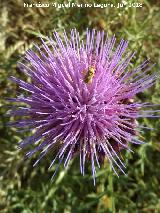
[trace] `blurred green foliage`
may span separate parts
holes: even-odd
[[[139,147],[133,146],[135,154],[124,153],[124,157],[127,168],[127,176],[121,175],[119,179],[111,173],[108,165],[103,166],[97,173],[97,182],[94,188],[89,166],[87,173],[83,178],[80,174],[78,158],[72,162],[68,171],[64,171],[63,165],[61,166],[55,180],[51,183],[50,179],[55,168],[54,166],[49,172],[48,167],[49,163],[53,157],[51,153],[46,156],[35,169],[32,165],[36,158],[35,156],[28,160],[24,159],[26,150],[17,150],[17,142],[26,136],[31,134],[30,132],[24,133],[17,132],[16,128],[9,128],[6,126],[8,121],[14,119],[5,116],[8,109],[6,97],[15,97],[19,90],[17,86],[8,79],[11,75],[22,78],[25,78],[16,67],[17,62],[27,49],[32,47],[34,42],[40,44],[38,36],[51,35],[54,29],[61,33],[64,28],[69,32],[69,29],[76,27],[82,35],[86,28],[104,29],[108,35],[116,35],[118,42],[122,37],[130,41],[129,45],[131,50],[138,51],[136,61],[132,66],[142,63],[146,58],[150,58],[152,62],[156,62],[156,66],[152,70],[160,73],[160,20],[160,4],[159,0],[150,0],[138,1],[144,4],[142,8],[130,8],[126,9],[108,8],[68,8],[57,9],[52,7],[46,8],[24,8],[21,0],[2,1],[0,4],[0,99],[0,112],[1,116],[0,125],[0,145],[1,149],[0,156],[0,212],[5,213],[51,213],[49,212],[66,213],[89,212],[94,213],[113,212],[112,204],[114,198],[114,207],[118,213],[152,212],[156,213],[160,212],[160,145],[159,141],[160,135],[159,131],[160,123],[159,119],[145,119],[138,121],[142,124],[155,129],[152,131],[146,130],[141,133],[147,143]],[[160,104],[160,85],[158,81],[153,87],[137,97],[142,100]],[[80,3],[92,3],[94,2],[85,0]],[[106,3],[106,1],[97,1],[95,3]],[[26,1],[26,3],[32,3],[36,1]],[[120,1],[110,1],[115,4]],[[54,2],[52,1],[43,1],[46,2]],[[129,2],[136,2],[132,0]]]

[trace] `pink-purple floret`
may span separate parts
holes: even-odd
[[[81,40],[78,32],[73,28],[69,39],[64,31],[62,38],[55,31],[53,34],[55,39],[48,38],[46,43],[42,38],[42,44],[41,48],[35,45],[36,51],[28,50],[25,55],[24,62],[19,62],[19,68],[30,78],[30,83],[11,77],[22,89],[29,92],[26,97],[20,96],[11,101],[26,103],[25,107],[21,106],[16,110],[11,111],[11,115],[24,117],[13,123],[15,127],[36,129],[35,133],[18,144],[22,148],[30,144],[36,144],[35,148],[26,154],[29,157],[40,149],[41,153],[34,165],[36,165],[43,156],[47,154],[49,150],[55,149],[55,158],[52,160],[50,168],[58,158],[66,168],[73,157],[78,155],[80,159],[80,171],[84,176],[85,170],[85,162],[90,162],[91,164],[93,178],[95,183],[96,169],[96,164],[100,167],[106,157],[117,175],[115,165],[124,173],[125,166],[119,156],[119,152],[123,149],[131,151],[129,143],[139,144],[144,143],[137,138],[138,134],[138,124],[135,120],[140,117],[154,117],[154,110],[146,110],[145,108],[152,106],[151,104],[138,102],[134,99],[135,95],[152,86],[155,82],[156,78],[156,74],[148,75],[147,73],[152,67],[147,60],[137,68],[133,70],[127,66],[134,57],[135,53],[125,51],[129,43],[123,39],[115,50],[115,35],[111,38],[105,37],[104,31],[87,30],[86,35],[86,39]],[[92,65],[94,72],[90,82],[86,83],[84,80],[84,75]]]

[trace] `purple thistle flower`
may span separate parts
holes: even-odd
[[[63,40],[55,31],[54,36],[55,40],[49,37],[47,45],[42,39],[42,48],[35,45],[37,53],[29,49],[25,55],[25,63],[19,62],[19,68],[31,79],[30,83],[11,77],[22,89],[30,92],[27,97],[20,96],[12,99],[12,101],[26,103],[26,107],[19,106],[18,109],[11,111],[11,115],[17,116],[24,116],[24,118],[13,123],[14,126],[22,128],[28,127],[36,130],[34,134],[20,142],[19,146],[22,148],[30,144],[36,144],[35,148],[26,154],[30,158],[36,151],[41,150],[41,153],[34,165],[36,165],[43,156],[47,154],[49,150],[54,149],[57,153],[51,163],[49,169],[53,164],[57,158],[61,164],[62,160],[66,169],[71,159],[78,154],[80,158],[80,171],[84,175],[86,161],[91,163],[93,179],[95,183],[96,170],[95,165],[102,165],[106,157],[117,175],[116,166],[124,173],[125,166],[119,156],[121,149],[132,151],[129,146],[131,143],[138,144],[144,143],[137,138],[138,132],[136,119],[142,117],[154,117],[155,110],[146,110],[145,108],[152,106],[151,104],[137,102],[133,99],[135,95],[152,86],[157,78],[155,74],[149,75],[147,73],[151,68],[148,60],[144,61],[139,67],[133,70],[127,69],[128,65],[136,53],[128,52],[124,54],[129,43],[123,39],[113,52],[116,39],[114,35],[112,38],[105,37],[103,31],[96,32],[87,30],[86,35],[86,40],[82,41],[77,31],[73,29],[69,40],[64,30]]]

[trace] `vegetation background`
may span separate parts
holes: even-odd
[[[21,78],[25,78],[17,68],[17,62],[27,49],[32,47],[34,42],[40,45],[39,36],[51,35],[54,29],[61,33],[65,28],[69,33],[69,29],[76,27],[81,34],[88,28],[102,29],[111,36],[115,34],[118,41],[122,38],[129,40],[129,46],[132,51],[138,50],[135,62],[131,65],[134,67],[143,62],[146,58],[150,58],[152,62],[156,62],[156,66],[152,70],[160,73],[160,0],[138,0],[143,4],[143,8],[123,8],[119,9],[115,8],[63,8],[59,9],[51,7],[47,8],[25,8],[22,3],[36,3],[36,1],[8,0],[1,0],[0,4],[0,108],[1,117],[0,124],[0,212],[5,213],[65,213],[102,213],[109,212],[128,213],[150,212],[156,213],[160,212],[160,133],[159,131],[160,123],[159,119],[148,119],[138,120],[141,123],[155,129],[151,131],[147,130],[142,132],[142,136],[146,142],[143,146],[133,146],[134,154],[127,153],[123,153],[123,157],[127,168],[127,176],[121,175],[119,179],[111,172],[108,165],[104,165],[97,173],[97,182],[94,188],[89,167],[87,173],[84,177],[80,175],[79,168],[78,159],[74,160],[66,172],[62,166],[59,171],[54,182],[49,181],[52,175],[55,167],[48,172],[48,165],[52,158],[50,153],[40,162],[39,166],[33,168],[33,163],[37,157],[35,156],[28,160],[24,160],[25,150],[17,150],[17,143],[26,136],[32,133],[20,133],[14,128],[7,127],[7,122],[14,119],[11,117],[6,117],[7,107],[8,103],[5,97],[15,97],[19,88],[7,78],[12,75]],[[153,87],[137,97],[141,100],[160,104],[160,84],[158,81]],[[78,3],[93,3],[94,1],[85,0]],[[120,1],[112,0],[111,2],[116,5]],[[97,1],[95,3],[105,3],[110,1]],[[43,1],[42,3],[48,2],[52,3],[55,1]],[[63,1],[57,1],[57,3],[63,3]],[[128,1],[134,4],[134,0]]]

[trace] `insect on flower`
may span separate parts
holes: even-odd
[[[96,67],[92,66],[90,67],[89,67],[87,72],[84,78],[84,82],[87,83],[92,83],[92,80],[95,74],[95,68]],[[85,74],[85,71],[84,72]]]
[[[121,150],[132,151],[129,144],[142,144],[143,142],[138,137],[141,128],[147,128],[139,125],[136,121],[138,118],[149,117],[160,117],[156,114],[160,110],[153,110],[154,104],[144,103],[135,100],[135,95],[150,87],[154,84],[157,77],[157,73],[147,74],[153,65],[149,66],[149,60],[145,61],[135,69],[130,69],[129,64],[136,53],[127,52],[128,42],[122,39],[118,46],[115,48],[116,37],[106,38],[103,31],[87,30],[85,41],[81,41],[79,34],[74,28],[69,38],[64,30],[63,38],[59,36],[57,32],[53,33],[54,39],[48,38],[47,43],[41,38],[42,43],[41,48],[35,44],[36,51],[28,50],[25,55],[24,62],[19,62],[19,69],[27,75],[31,80],[28,82],[11,77],[22,89],[28,92],[24,97],[20,96],[10,100],[18,103],[23,103],[27,106],[23,108],[20,104],[18,108],[11,111],[10,115],[21,117],[21,119],[12,123],[16,127],[34,129],[34,133],[19,143],[21,149],[31,144],[34,148],[25,155],[30,158],[35,152],[42,151],[33,165],[37,165],[41,158],[45,156],[49,151],[54,150],[56,154],[49,167],[50,169],[55,162],[59,161],[58,167],[63,162],[66,169],[75,155],[79,157],[81,174],[85,175],[85,167],[86,161],[90,162],[94,184],[96,175],[96,164],[99,168],[103,163],[106,158],[117,175],[116,167],[125,174],[125,166],[119,154]],[[149,106],[153,109],[148,110]]]

